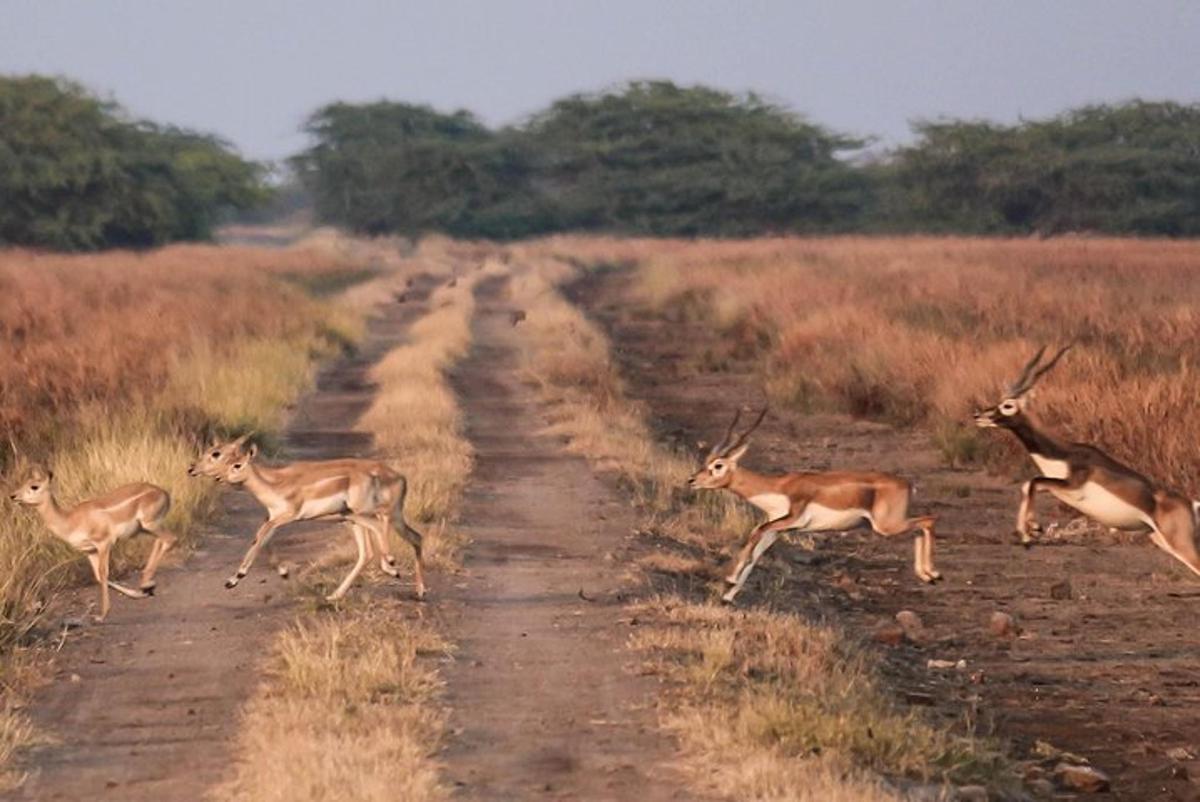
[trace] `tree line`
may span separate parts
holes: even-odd
[[[871,154],[868,141],[821,126],[753,93],[734,94],[703,86],[682,87],[666,81],[637,81],[606,91],[561,98],[517,125],[492,128],[467,111],[444,112],[422,105],[388,101],[328,104],[312,114],[304,126],[312,145],[287,161],[295,181],[311,199],[317,220],[367,234],[443,232],[455,236],[509,239],[566,231],[668,236],[745,236],[774,233],[900,232],[1007,234],[1085,232],[1178,236],[1200,235],[1200,104],[1134,101],[1075,109],[1052,118],[1007,125],[976,121],[944,120],[914,123],[914,141],[889,152]],[[152,245],[176,239],[204,239],[230,212],[251,209],[269,196],[265,166],[246,161],[218,138],[130,118],[117,106],[63,80],[34,77],[0,79],[0,242],[66,248]]]
[[[704,87],[680,87],[668,82],[635,82],[610,91],[562,98],[520,125],[492,130],[467,111],[444,114],[425,106],[388,102],[326,105],[310,117],[306,129],[315,143],[290,163],[314,197],[319,219],[368,233],[442,231],[456,236],[510,238],[561,231],[595,231],[646,235],[733,236],[790,232],[931,232],[985,234],[1053,234],[1071,231],[1191,237],[1200,233],[1200,105],[1142,101],[1083,107],[1050,119],[1007,125],[967,121],[916,122],[914,142],[872,159],[863,157],[864,141],[814,124],[754,94],[736,95]]]

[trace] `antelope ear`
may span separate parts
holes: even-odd
[[[248,457],[252,459],[257,456],[258,452],[258,447],[256,443],[251,443],[247,451]]]
[[[748,450],[749,444],[747,443],[740,446],[725,456],[725,459],[730,462],[736,463],[746,452]]]

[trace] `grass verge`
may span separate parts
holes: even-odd
[[[264,683],[244,712],[239,730],[234,777],[215,798],[261,802],[351,799],[369,802],[398,799],[420,802],[450,798],[449,790],[442,784],[435,755],[444,737],[445,717],[436,707],[440,684],[436,664],[452,647],[405,601],[389,596],[364,602],[359,595],[334,610],[319,606],[276,638]],[[458,500],[472,465],[472,449],[463,436],[461,414],[445,373],[469,348],[474,284],[485,272],[477,271],[444,283],[430,295],[428,312],[410,327],[408,342],[389,352],[372,371],[378,394],[358,425],[375,436],[376,451],[410,479],[405,515],[424,532],[427,564],[447,572],[458,566],[462,541],[452,528]],[[450,243],[436,241],[413,254],[411,269],[430,275],[457,275],[468,258]],[[394,543],[397,556],[411,553],[407,545]]]

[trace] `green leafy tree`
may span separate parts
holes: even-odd
[[[1195,235],[1200,233],[1200,106],[1136,101],[1116,106],[1096,105],[1073,110],[1051,119],[1008,126],[970,122],[921,123],[915,126],[919,139],[914,145],[899,150],[888,172],[890,215],[899,225],[925,229],[989,233],[1089,231],[1165,235]]]
[[[681,87],[669,82],[633,82],[619,90],[593,95],[576,95],[560,100],[531,120],[525,132],[539,158],[539,176],[566,227],[657,234],[701,234],[738,235],[772,231],[847,229],[854,226],[868,199],[869,184],[837,155],[861,147],[862,142],[827,131],[753,95],[738,96],[706,87]]]
[[[75,83],[38,76],[0,78],[0,244],[20,244],[72,250],[120,246],[148,246],[181,239],[208,239],[219,220],[232,210],[250,208],[266,198],[262,167],[237,156],[227,144],[214,137],[128,118],[116,104],[97,99]]]

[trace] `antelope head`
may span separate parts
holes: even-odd
[[[10,497],[13,501],[30,506],[39,506],[44,503],[50,498],[53,479],[53,473],[39,466],[33,468],[25,482],[11,493]]]
[[[1009,428],[1024,418],[1030,392],[1038,381],[1053,368],[1073,344],[1069,344],[1062,348],[1048,361],[1043,364],[1042,359],[1046,351],[1046,346],[1042,346],[1025,366],[1019,377],[1007,388],[1001,401],[994,406],[975,412],[974,419],[976,426],[983,428],[1004,427]]]
[[[246,443],[253,433],[248,433],[238,438],[223,443],[215,439],[201,452],[195,462],[188,466],[188,475],[193,477],[206,476],[221,481],[221,477],[232,460],[243,451]]]
[[[246,482],[250,471],[250,467],[259,452],[256,444],[250,443],[248,447],[241,446],[233,450],[229,459],[225,464],[219,475],[215,477],[219,481],[224,481],[231,485],[240,485]]]
[[[742,457],[748,448],[748,437],[759,425],[769,410],[765,406],[752,425],[735,438],[734,433],[741,414],[739,408],[723,439],[713,447],[705,458],[703,467],[689,478],[688,483],[689,487],[708,489],[719,489],[727,487],[731,482],[737,467],[738,460]]]

